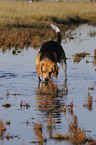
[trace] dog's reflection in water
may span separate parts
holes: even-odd
[[[38,85],[38,93],[40,93],[42,95],[53,95],[54,93],[54,95],[58,94],[58,90],[57,83],[56,85],[53,81],[50,81],[46,82],[40,82]]]
[[[37,101],[37,109],[44,113],[44,116],[48,117],[49,116],[49,112],[53,114],[51,115],[56,118],[56,117],[59,118],[60,118],[60,106],[61,106],[58,96],[59,96],[58,89],[57,85],[52,81],[47,81],[49,82],[40,82],[39,86],[38,84],[37,93],[36,99]]]
[[[43,109],[44,111],[44,109],[48,111],[52,111],[50,110],[53,109],[53,108],[57,110],[58,110],[59,107],[60,109],[60,102],[59,100],[62,95],[66,95],[68,93],[67,86],[66,84],[63,84],[63,91],[58,89],[57,84],[52,81],[44,82],[41,81],[38,85],[37,89],[37,93],[36,100],[38,100],[38,102],[36,102],[40,105],[38,105],[38,109]]]
[[[37,90],[36,101],[37,99],[36,103],[37,107],[36,110],[37,108],[40,112],[40,117],[42,113],[43,116],[42,117],[47,124],[49,123],[50,125],[50,122],[52,127],[54,123],[53,123],[54,121],[56,126],[57,123],[61,123],[61,112],[62,102],[60,101],[62,96],[61,95],[61,91],[58,89],[57,84],[56,85],[53,81],[50,81],[46,82],[40,82],[38,85]],[[51,127],[48,127],[49,136],[50,138],[52,137],[53,127],[49,128]],[[63,98],[66,100],[66,97]]]

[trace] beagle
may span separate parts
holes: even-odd
[[[54,29],[57,34],[57,41],[53,41],[53,40],[45,42],[41,47],[39,52],[36,58],[36,69],[37,75],[39,79],[39,81],[41,81],[40,76],[43,78],[43,81],[48,81],[54,77],[57,78],[57,77],[59,73],[59,66],[58,68],[57,63],[60,63],[63,69],[64,73],[64,79],[67,80],[67,76],[66,69],[67,69],[66,58],[65,53],[62,46],[61,45],[61,35],[60,31],[58,27],[52,24],[51,23],[51,27]]]

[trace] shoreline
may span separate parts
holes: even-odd
[[[88,22],[85,22],[85,20],[79,20],[79,21],[75,19],[71,25],[69,24],[68,26],[67,21],[65,24],[59,23],[59,24],[55,22],[50,21],[52,22],[43,23],[45,22],[41,23],[43,22],[38,22],[36,26],[36,23],[31,26],[32,27],[28,26],[19,26],[21,25],[13,26],[14,27],[7,26],[1,29],[0,30],[0,47],[4,53],[8,49],[14,49],[23,50],[25,46],[27,49],[29,46],[35,48],[33,49],[37,49],[40,46],[45,42],[49,40],[55,40],[56,36],[55,31],[51,29],[50,24],[52,23],[56,25],[60,28],[62,37],[63,37],[65,32],[69,29],[74,29],[78,26],[82,24],[86,24],[96,26],[96,23],[91,22],[86,20]],[[38,23],[39,23],[39,25],[37,28]],[[74,22],[75,20],[75,24]]]
[[[10,4],[8,7],[8,2],[0,2],[0,6],[2,6],[2,10],[0,14],[0,47],[4,53],[7,49],[18,49],[23,50],[25,46],[27,48],[30,46],[36,49],[46,41],[53,39],[53,41],[56,37],[56,35],[50,26],[51,23],[56,25],[60,28],[62,37],[63,37],[65,32],[69,29],[73,29],[77,27],[78,25],[83,24],[87,24],[91,25],[96,26],[96,10],[95,12],[96,7],[96,3],[72,2],[44,2],[34,2],[30,4],[25,2],[9,2]],[[7,8],[8,13],[6,15],[5,11]],[[81,11],[79,5],[81,5],[82,6]],[[50,6],[50,14],[49,11],[48,6],[49,8]],[[61,11],[61,15],[56,15],[60,13]],[[18,8],[16,6],[19,4]],[[68,8],[65,7],[67,6]],[[22,12],[21,10],[22,7]],[[46,13],[45,11],[46,8]]]

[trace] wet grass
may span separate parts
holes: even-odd
[[[61,142],[62,141],[69,140],[74,144],[91,144],[89,145],[93,144],[95,145],[96,141],[91,137],[87,137],[86,132],[89,132],[89,130],[87,130],[83,128],[83,129],[79,126],[78,117],[78,116],[74,114],[74,102],[73,100],[68,104],[64,104],[64,105],[62,104],[60,108],[60,111],[64,113],[65,117],[68,112],[69,115],[69,113],[71,114],[71,118],[69,119],[70,118],[65,119],[67,120],[68,127],[66,128],[68,128],[68,132],[63,134],[64,133],[58,133],[57,128],[57,124],[58,120],[54,120],[52,112],[49,112],[46,123],[46,127],[45,126],[45,125],[40,123],[38,124],[39,123],[34,124],[33,130],[34,128],[35,130],[35,134],[37,137],[37,141],[33,141],[30,143],[39,143],[48,142],[46,141],[50,139]],[[86,103],[82,106],[85,107],[87,107],[85,108],[91,111],[93,108],[93,98],[90,93],[90,91],[94,91],[94,86],[90,87],[88,87],[88,95],[86,99]],[[49,138],[47,137],[46,139],[46,132],[44,135],[43,130],[45,131],[45,128],[48,128],[49,131],[50,129],[53,133],[53,134],[50,135],[49,134]],[[42,102],[44,103],[46,107],[43,108],[43,110],[49,110],[47,106],[49,106],[49,102],[50,103],[49,97],[47,100],[48,103],[47,104],[44,100],[44,98],[42,98]],[[41,93],[38,100],[41,104],[41,101],[40,96],[42,96],[42,94]],[[55,135],[54,135],[54,129],[55,131]],[[41,109],[41,107],[37,108],[40,109]],[[53,105],[52,103],[51,106]],[[38,105],[41,106],[43,105]],[[43,95],[45,95],[44,93]],[[48,133],[50,134],[50,132]],[[85,58],[85,55],[84,56]],[[42,127],[39,127],[40,126]]]
[[[96,4],[94,3],[90,3],[82,2],[78,3],[74,2],[47,2],[36,2],[29,4],[31,3],[21,2],[0,2],[0,38],[1,36],[0,43],[0,48],[1,46],[3,52],[7,51],[6,50],[6,49],[10,49],[14,47],[16,50],[13,51],[13,54],[18,54],[20,51],[17,49],[22,49],[25,47],[27,48],[28,46],[37,47],[47,40],[54,39],[55,37],[54,33],[50,28],[50,23],[54,23],[58,25],[63,33],[70,27],[73,28],[77,25],[83,23],[90,23],[96,25]],[[90,32],[90,35],[92,35],[92,32]]]
[[[53,31],[50,29],[50,25],[48,29],[47,27],[46,34],[44,28],[41,32],[41,30],[37,28],[32,29],[28,28],[24,29],[26,28],[10,28],[12,29],[5,28],[0,31],[0,46],[3,52],[6,52],[7,48],[8,49],[10,50],[12,47],[13,49],[12,53],[16,55],[17,54],[21,52],[24,48],[24,47],[28,48],[28,46],[34,47],[34,48],[39,46],[47,40],[45,39],[49,40],[53,38],[55,37],[53,36],[55,36]]]
[[[65,114],[68,110],[68,113],[71,113],[72,116],[74,112],[73,111],[74,104],[72,99],[72,102],[69,104],[65,105],[62,109],[62,110]]]
[[[26,107],[27,110],[30,106],[27,102],[26,104],[22,99],[20,105],[21,109],[23,108],[21,107]]]
[[[6,138],[8,140],[16,138],[19,138],[19,135],[13,136],[14,135],[10,135],[9,131],[6,135],[7,126],[6,128],[6,125],[10,125],[10,121],[7,122],[7,120],[5,124],[1,119],[0,121],[0,139],[4,140],[2,139]]]
[[[6,131],[6,127],[5,122],[4,124],[2,120],[0,120],[0,130],[1,132]]]
[[[85,52],[81,53],[76,53],[76,55],[74,55],[74,62],[78,62],[76,63],[81,62],[79,61],[86,57],[86,55],[91,55],[88,53]]]
[[[94,59],[93,62],[95,66],[96,64],[96,48],[94,51]]]
[[[74,144],[81,144],[86,143],[92,145],[90,144],[94,144],[95,145],[96,141],[90,137],[88,138],[86,135],[87,130],[81,129],[79,126],[78,119],[76,115],[74,114],[73,113],[72,119],[68,119],[67,121],[68,125],[68,131],[69,129],[68,133],[64,134],[57,133],[55,130],[55,136],[53,135],[50,136],[50,139],[59,140],[57,141],[72,140],[70,141]],[[36,123],[33,128],[36,136],[37,136],[37,141],[31,141],[31,143],[40,143],[47,142],[48,138],[46,138],[44,133],[43,132],[43,124],[41,123]],[[51,127],[52,131],[53,130],[52,128],[52,124],[54,124],[54,122],[52,120],[52,116],[49,112],[49,119],[48,121],[50,122],[50,126],[49,123],[47,123],[48,127]],[[56,123],[55,126],[56,128]],[[50,118],[51,116],[51,120]]]
[[[88,96],[86,100],[86,103],[83,104],[83,107],[85,107],[89,110],[91,111],[93,109],[92,104],[93,106],[93,98],[89,92],[88,91]]]

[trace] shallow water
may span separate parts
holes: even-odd
[[[37,138],[33,130],[34,123],[42,123],[43,127],[43,131],[46,138],[47,138],[47,142],[42,144],[52,145],[57,144],[63,145],[65,144],[72,145],[72,141],[57,141],[50,139],[51,135],[55,135],[55,131],[56,132],[63,134],[68,132],[68,125],[67,120],[72,118],[72,113],[67,110],[65,115],[60,109],[63,108],[64,104],[68,105],[73,101],[74,106],[73,109],[74,114],[77,115],[79,127],[84,129],[89,132],[85,133],[90,137],[96,138],[96,79],[96,67],[93,63],[94,50],[96,47],[96,37],[89,37],[90,30],[96,32],[96,28],[91,26],[85,25],[81,25],[72,31],[72,36],[75,38],[71,40],[67,40],[67,44],[63,39],[62,44],[65,50],[67,58],[68,58],[67,63],[67,69],[68,83],[67,81],[68,89],[68,94],[64,95],[64,91],[63,78],[63,70],[59,64],[60,69],[60,73],[57,79],[53,79],[53,82],[50,82],[50,86],[43,84],[38,85],[38,80],[36,75],[35,64],[35,59],[38,51],[31,48],[27,49],[29,50],[24,49],[23,53],[13,56],[11,51],[7,51],[7,52],[3,54],[0,49],[0,119],[4,122],[10,120],[10,125],[6,125],[7,129],[2,138],[0,135],[0,143],[3,145],[16,145],[20,144],[21,145],[26,144],[24,145],[32,144],[31,141],[37,141]],[[85,51],[91,54],[87,56],[78,63],[74,63],[73,60],[74,59],[73,55],[77,53],[83,52]],[[82,105],[86,103],[86,99],[89,91],[93,98],[92,111]],[[49,130],[46,121],[48,120],[49,112],[51,112],[54,121],[56,121],[56,127],[54,127]],[[31,106],[27,108],[24,106],[20,107],[21,100],[26,103],[27,103]],[[8,132],[13,135],[13,139],[7,140],[5,137]],[[12,106],[8,108],[1,106],[8,103]],[[88,87],[91,87],[94,86],[94,90],[88,90]],[[9,97],[7,94],[7,87],[9,91]],[[90,63],[85,63],[87,59]],[[15,92],[18,95],[14,95]],[[43,85],[43,90],[42,88]]]

